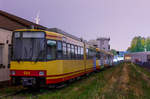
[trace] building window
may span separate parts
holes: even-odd
[[[102,45],[104,45],[104,41],[102,41]]]
[[[2,44],[0,44],[0,68],[4,67],[3,66],[3,51],[4,45]]]
[[[108,45],[108,49],[110,50],[110,45]]]

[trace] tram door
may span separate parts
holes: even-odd
[[[94,51],[92,51],[93,58],[93,62],[94,70],[96,70],[96,52]]]

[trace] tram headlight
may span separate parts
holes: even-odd
[[[45,75],[44,71],[40,71],[39,74],[39,76],[44,76]]]
[[[17,73],[15,71],[11,71],[11,75],[15,75]]]

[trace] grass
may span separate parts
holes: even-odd
[[[9,87],[1,88],[0,91],[0,96],[7,95],[7,94],[11,94],[18,91],[22,89],[25,89],[21,86],[7,86]]]
[[[150,99],[150,94],[149,96],[150,90],[150,72],[142,68],[130,63],[123,63],[116,66],[100,72],[91,74],[90,76],[85,78],[78,81],[76,81],[63,88],[57,89],[41,89],[39,93],[33,94],[35,93],[22,93],[16,96],[6,98],[9,99],[21,99],[19,98],[28,99]]]
[[[40,96],[39,95],[39,99],[47,99],[45,98],[50,99],[90,99],[102,97],[101,93],[104,89],[104,86],[106,86],[108,81],[109,81],[109,78],[110,80],[112,76],[115,72],[116,68],[117,68],[119,67],[115,67],[110,69],[94,74],[90,75],[89,77],[80,81],[74,83],[65,88],[60,90],[56,90],[55,92],[52,91]],[[109,71],[109,75],[108,73]]]
[[[134,70],[136,74],[136,77],[134,78],[138,78],[136,80],[136,84],[138,82],[139,83],[138,87],[140,85],[141,86],[142,96],[141,94],[142,99],[150,99],[150,94],[149,96],[150,90],[150,72],[147,72],[149,71],[145,69],[136,65],[135,64],[132,68],[134,67]]]

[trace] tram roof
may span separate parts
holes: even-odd
[[[58,33],[66,36],[71,38],[82,42],[84,40],[81,38],[79,38],[73,35],[63,31],[63,30],[56,28],[50,28],[45,30],[37,29],[18,29],[14,31],[46,31]]]
[[[59,33],[69,37],[79,41],[82,41],[82,39],[77,37],[73,35],[63,31],[63,30],[56,28],[50,28],[46,30],[49,31]]]

